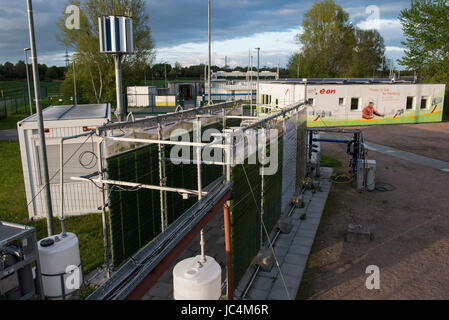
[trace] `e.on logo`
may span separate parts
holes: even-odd
[[[320,94],[325,95],[329,95],[336,94],[336,90],[334,89],[323,89],[325,88],[321,89],[320,92],[319,90]]]

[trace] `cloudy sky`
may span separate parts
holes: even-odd
[[[248,65],[248,50],[252,49],[252,55],[257,56],[254,48],[260,47],[260,66],[275,66],[280,60],[281,66],[285,66],[289,56],[300,48],[294,41],[295,35],[301,32],[301,22],[303,14],[312,6],[314,0],[212,0],[212,37],[213,63],[222,66],[227,55],[229,66]],[[147,0],[147,11],[149,16],[153,40],[156,46],[157,54],[156,61],[172,63],[180,62],[183,66],[207,62],[207,0]],[[349,14],[353,24],[363,29],[377,28],[385,40],[388,56],[394,59],[400,58],[404,52],[401,43],[403,37],[401,26],[397,18],[401,10],[410,6],[410,0],[387,1],[383,0],[336,0]],[[57,31],[56,22],[68,3],[64,0],[33,0],[39,62],[51,65],[64,65],[65,48],[56,40],[54,35]],[[25,0],[0,0],[0,63],[7,61],[15,62],[23,57],[23,48],[29,45]]]

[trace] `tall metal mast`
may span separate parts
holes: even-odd
[[[48,235],[52,236],[54,233],[53,217],[51,196],[50,189],[50,185],[48,169],[47,156],[42,109],[41,101],[40,88],[39,74],[37,56],[35,41],[34,24],[32,4],[32,0],[27,0],[27,11],[29,27],[29,31],[32,68],[34,80],[34,88],[38,126],[40,149],[40,158],[44,187],[44,196],[46,201],[44,201],[47,212],[47,225]]]

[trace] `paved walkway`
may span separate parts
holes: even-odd
[[[322,177],[320,181],[321,191],[314,193],[311,191],[307,191],[304,196],[305,208],[299,209],[295,209],[292,215],[293,221],[293,228],[289,234],[281,234],[274,245],[274,250],[281,269],[284,280],[283,281],[278,268],[275,264],[270,272],[259,271],[244,299],[259,300],[294,300],[302,278],[320,221],[331,186],[329,178],[333,171],[331,168],[321,168]],[[306,220],[301,220],[302,214],[306,214]]]
[[[8,130],[0,130],[0,141],[19,141],[17,129],[10,129]]]
[[[379,152],[385,154],[405,160],[410,162],[429,167],[442,171],[449,172],[449,162],[442,161],[437,159],[431,158],[413,153],[404,151],[394,148],[370,142],[365,142],[367,149],[372,151]],[[345,138],[350,139],[349,137],[345,137],[340,135],[322,135],[322,138],[337,139]]]

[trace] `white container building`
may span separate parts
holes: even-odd
[[[437,122],[442,121],[445,90],[445,84],[419,84],[411,80],[369,79],[281,79],[280,81],[260,82],[260,103],[268,107],[262,113],[268,113],[271,108],[282,108],[295,102],[307,100],[309,104],[308,109],[308,127],[344,126],[351,125],[358,126],[362,125]],[[372,119],[365,119],[362,115],[363,110],[369,103],[373,101],[375,110],[384,117],[375,115]]]
[[[57,216],[60,209],[60,178],[59,174],[60,164],[60,146],[61,138],[79,135],[94,129],[111,121],[111,109],[109,104],[97,104],[95,105],[80,105],[52,106],[43,110],[44,126],[46,141],[53,215]],[[98,188],[91,182],[78,182],[71,180],[71,176],[80,176],[90,174],[98,171],[97,161],[98,156],[96,135],[89,137],[82,137],[64,142],[64,191],[64,215],[79,215],[98,212],[102,202],[101,195]],[[47,216],[43,187],[43,179],[41,175],[41,166],[39,152],[39,143],[37,115],[35,114],[17,123],[26,195],[30,219],[43,218]]]
[[[127,97],[128,107],[155,107],[156,105],[157,88],[154,86],[133,86],[127,88]]]

